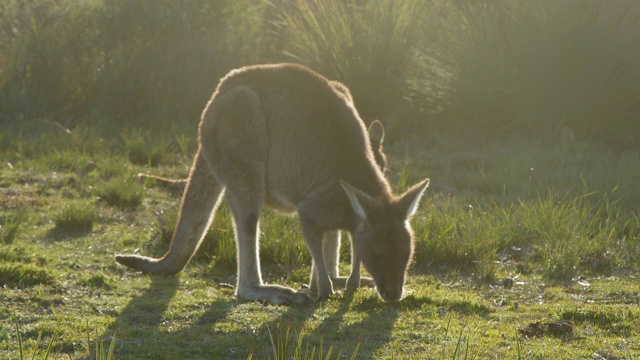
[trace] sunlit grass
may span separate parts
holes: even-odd
[[[143,165],[156,166],[172,154],[173,150],[169,144],[171,144],[163,138],[155,138],[149,133],[138,129],[130,132],[125,132],[122,134],[123,138],[123,143],[129,160],[132,164],[139,165]]]
[[[89,203],[78,203],[69,205],[55,215],[54,222],[56,231],[70,233],[83,233],[90,232],[93,228],[94,224],[98,217],[98,215],[94,205]]]
[[[628,250],[638,247],[638,223],[633,211],[638,194],[634,185],[639,162],[634,152],[622,157],[583,143],[542,145],[507,142],[502,147],[492,146],[476,148],[473,152],[456,142],[421,151],[414,149],[421,156],[390,164],[393,171],[402,168],[398,176],[401,181],[407,177],[406,167],[414,168],[410,177],[430,176],[432,180],[428,199],[414,222],[417,236],[417,263],[468,268],[476,266],[481,278],[492,278],[497,268],[510,267],[510,272],[541,270],[546,278],[565,281],[579,274],[609,271],[619,266],[637,266],[637,249],[631,257]]]
[[[51,285],[55,283],[55,280],[51,273],[46,268],[27,263],[8,262],[0,263],[0,286],[8,288],[26,288],[38,285]]]
[[[109,205],[129,209],[135,209],[141,204],[144,197],[144,189],[142,185],[129,178],[114,178],[96,186],[96,191],[100,199]]]
[[[22,328],[18,321],[15,324],[15,331],[18,342],[19,350],[19,355],[18,359],[23,360],[28,358],[34,360],[47,360],[51,354],[52,355],[55,347],[58,340],[59,334],[53,333],[46,345],[42,342],[43,330],[39,331],[37,339],[34,343],[27,343],[23,342]],[[89,357],[98,360],[110,360],[115,359],[114,355],[116,340],[115,334],[110,340],[108,348],[105,348],[105,343],[96,339],[94,343],[95,351],[94,357],[92,357],[89,350]],[[90,330],[87,326],[87,342],[89,348],[91,347]],[[27,352],[31,352],[31,356],[27,357]]]
[[[286,360],[290,359],[299,360],[315,360],[313,359],[323,360],[336,359],[349,356],[347,354],[342,354],[342,351],[334,350],[332,345],[326,351],[326,354],[322,338],[318,346],[310,346],[306,343],[304,329],[300,329],[297,336],[291,326],[277,323],[274,329],[269,329],[269,336],[272,348],[274,360]],[[357,359],[358,345],[349,358],[352,360]]]
[[[190,2],[137,2],[9,0],[0,3],[0,113],[0,358],[42,357],[59,358],[269,358],[284,345],[291,353],[303,343],[300,358],[351,357],[396,359],[539,358],[639,358],[637,281],[640,259],[639,177],[637,106],[639,2],[633,1],[497,1],[493,2],[401,1],[289,1],[276,4],[252,1]],[[383,304],[373,289],[364,289],[317,304],[287,308],[237,300],[234,295],[236,259],[234,235],[229,212],[222,206],[197,255],[179,276],[150,277],[116,266],[112,254],[125,251],[160,257],[166,250],[174,230],[180,199],[157,187],[145,188],[136,173],[186,174],[196,140],[198,117],[221,75],[243,64],[284,61],[300,61],[348,85],[366,121],[380,116],[388,131],[389,176],[397,193],[426,175],[432,182],[412,223],[417,239],[416,256],[408,277],[406,298],[396,304]],[[265,281],[297,287],[308,280],[310,261],[296,218],[265,211],[261,217],[261,257]],[[525,336],[520,330],[533,323],[570,322],[572,333]],[[342,274],[348,273],[348,239],[343,240]]]
[[[4,219],[2,221],[0,224],[0,243],[5,244],[9,244],[13,242],[19,233],[21,227],[25,221],[27,216],[25,210],[18,210],[15,214]]]

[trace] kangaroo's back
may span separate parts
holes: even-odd
[[[251,105],[232,107],[244,112],[248,106],[256,107],[262,116],[247,116],[243,114],[220,116],[214,112],[209,116],[207,109],[203,118],[203,128],[211,121],[211,129],[236,128],[235,133],[245,133],[244,143],[247,147],[261,146],[254,152],[264,157],[266,190],[277,198],[287,198],[288,202],[296,203],[313,188],[333,181],[339,191],[338,180],[342,179],[373,195],[380,195],[388,192],[388,185],[375,161],[365,127],[347,94],[337,89],[324,77],[304,67],[293,64],[250,66],[233,72],[222,80],[210,103],[220,103],[225,96],[236,98],[241,91]],[[224,129],[201,134],[213,143],[228,143],[232,137]]]

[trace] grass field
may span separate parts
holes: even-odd
[[[640,294],[638,285],[640,246],[638,211],[640,158],[637,152],[612,152],[598,145],[567,140],[506,140],[488,145],[443,138],[400,142],[386,146],[391,165],[388,174],[398,191],[421,177],[430,176],[433,182],[413,222],[418,243],[415,263],[411,269],[405,298],[397,304],[383,303],[373,289],[364,289],[320,303],[290,307],[238,301],[234,296],[235,252],[229,216],[223,207],[198,254],[180,275],[148,277],[116,265],[113,253],[130,251],[160,256],[167,248],[180,198],[150,181],[144,184],[135,175],[141,171],[177,177],[186,175],[193,145],[183,139],[155,141],[148,133],[130,131],[119,140],[107,141],[91,128],[80,127],[69,133],[56,128],[34,139],[15,133],[0,155],[0,358],[31,358],[43,359],[51,341],[50,358],[95,358],[113,344],[115,359],[214,358],[288,358],[298,351],[301,358],[330,358],[461,359],[509,358],[528,359],[640,359]],[[263,214],[261,251],[266,281],[299,287],[308,281],[309,260],[296,219],[268,211]],[[343,248],[343,272],[348,272],[348,247]]]
[[[1,0],[0,5],[0,359],[105,359],[161,359],[326,359],[640,359],[640,96],[640,1],[632,0],[449,1],[445,0],[294,0],[136,1],[102,0]],[[229,215],[223,205],[200,250],[185,270],[175,277],[148,277],[116,265],[113,254],[133,252],[160,257],[169,246],[180,198],[155,182],[136,177],[140,171],[170,177],[185,177],[194,151],[198,117],[221,75],[241,65],[287,61],[304,64],[348,86],[365,123],[380,118],[387,130],[388,176],[397,193],[426,176],[432,182],[412,222],[418,242],[403,301],[393,304],[383,303],[372,288],[319,303],[285,308],[235,299],[235,244]],[[265,211],[261,223],[261,256],[265,280],[298,288],[308,281],[310,260],[296,219]],[[343,241],[342,274],[348,273],[348,241]]]

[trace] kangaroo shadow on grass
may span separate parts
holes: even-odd
[[[168,308],[170,302],[177,292],[179,280],[175,277],[171,276],[152,276],[150,286],[138,296],[132,298],[122,310],[118,313],[115,321],[100,338],[103,343],[104,348],[108,349],[113,338],[115,335],[115,348],[116,354],[124,348],[135,347],[140,346],[141,338],[129,335],[132,333],[146,333],[152,329],[155,330],[162,323],[164,314]]]
[[[132,325],[148,327],[156,327],[163,321],[163,317],[171,300],[175,295],[178,289],[179,279],[173,276],[155,276],[151,278],[151,284],[143,293],[138,296],[133,298],[120,313],[116,321],[113,326],[113,330],[120,332]]]
[[[333,353],[340,353],[344,356],[351,357],[357,348],[357,359],[374,359],[376,350],[385,347],[392,339],[391,334],[399,315],[400,307],[397,303],[384,303],[377,294],[355,304],[353,293],[345,293],[340,301],[338,310],[326,318],[318,328],[314,331],[313,336],[322,337],[325,343],[333,343]],[[345,320],[345,316],[348,311],[356,312],[350,319]]]
[[[118,314],[115,321],[101,338],[106,340],[104,346],[108,348],[109,340],[116,332],[116,357],[121,358],[150,359],[175,358],[204,358],[247,359],[251,353],[256,360],[273,356],[270,338],[275,342],[288,343],[291,356],[302,330],[303,352],[309,354],[314,348],[326,355],[332,346],[332,359],[338,354],[349,357],[359,348],[356,355],[357,359],[374,359],[379,350],[389,346],[394,328],[402,313],[426,306],[442,309],[444,313],[473,314],[485,316],[494,311],[490,306],[473,301],[432,298],[428,296],[407,296],[399,303],[384,303],[374,292],[369,296],[359,293],[354,301],[354,294],[346,293],[326,303],[322,302],[284,307],[266,305],[238,300],[231,289],[213,286],[220,296],[210,301],[206,298],[195,304],[186,304],[192,311],[177,315],[169,308],[181,286],[179,278],[174,276],[153,276],[149,286],[138,295],[132,298]],[[249,316],[256,310],[271,318],[265,321]],[[290,340],[285,339],[287,327],[291,332]]]
[[[190,346],[189,342],[204,342],[209,336],[211,325],[226,317],[237,303],[232,296],[224,296],[224,300],[203,301],[204,312],[199,312],[198,319],[194,322],[187,321],[183,318],[177,321],[169,310],[171,301],[175,298],[180,286],[180,279],[175,276],[160,276],[151,276],[151,284],[139,295],[132,298],[122,310],[118,313],[115,321],[100,338],[106,353],[115,333],[115,344],[116,358],[154,359],[173,358],[206,358],[211,349],[206,347],[218,346],[214,338],[210,343],[206,342],[201,352]],[[172,329],[177,322],[184,324],[177,330]],[[195,307],[201,305],[189,305]],[[222,346],[228,346],[224,342]]]
[[[402,301],[393,303],[385,303],[374,293],[362,299],[362,294],[358,294],[359,300],[354,301],[354,293],[345,293],[341,298],[333,301],[339,301],[338,309],[323,319],[320,325],[311,332],[305,332],[306,337],[311,346],[318,346],[322,341],[324,348],[324,353],[327,353],[329,346],[333,346],[332,353],[350,358],[358,347],[356,359],[376,359],[379,355],[377,351],[388,346],[392,340],[392,333],[395,326],[402,313],[419,309],[425,306],[433,307],[439,309],[442,316],[450,316],[454,314],[467,315],[474,315],[485,317],[495,311],[489,305],[461,300],[437,299],[427,296],[415,296],[411,294],[405,297]],[[375,291],[372,289],[360,291]],[[319,316],[316,312],[313,316]]]
[[[284,307],[244,301],[237,299],[234,294],[234,289],[211,285],[220,296],[212,300],[204,298],[196,304],[179,304],[181,296],[176,296],[182,286],[189,287],[177,277],[156,275],[151,277],[151,284],[138,295],[133,297],[117,314],[114,322],[100,337],[106,353],[115,333],[115,354],[117,359],[172,359],[176,358],[193,359],[197,358],[216,359],[246,359],[251,355],[256,359],[267,358],[273,354],[269,339],[269,332],[275,334],[277,325],[287,320],[298,328],[318,309],[318,303]],[[266,312],[277,313],[276,320],[263,321],[250,317],[253,311]],[[172,300],[181,307],[180,316],[170,309]],[[193,316],[184,312],[185,307],[192,311]]]
[[[303,306],[292,306],[266,326],[271,335],[274,342],[278,342],[278,337],[282,338],[286,335],[287,327],[292,333],[289,348],[288,356],[292,356],[295,346],[299,340],[298,335],[302,332],[302,344],[303,358],[311,353],[327,355],[331,350],[331,358],[351,357],[356,352],[356,359],[375,359],[374,354],[377,349],[385,346],[391,339],[391,335],[401,307],[396,304],[390,304],[384,303],[376,296],[357,304],[354,303],[354,294],[345,292],[337,298],[328,301],[338,303],[338,310],[333,310],[330,306],[326,306],[327,314],[325,318],[325,303],[315,303]],[[306,323],[311,317],[320,320],[319,325],[310,331],[306,327]],[[353,320],[345,318],[346,313],[354,310],[357,314],[352,314]]]

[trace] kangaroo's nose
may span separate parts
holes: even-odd
[[[403,287],[396,287],[394,288],[388,288],[382,289],[379,292],[383,300],[387,302],[396,302],[400,300],[402,296],[403,291]]]

